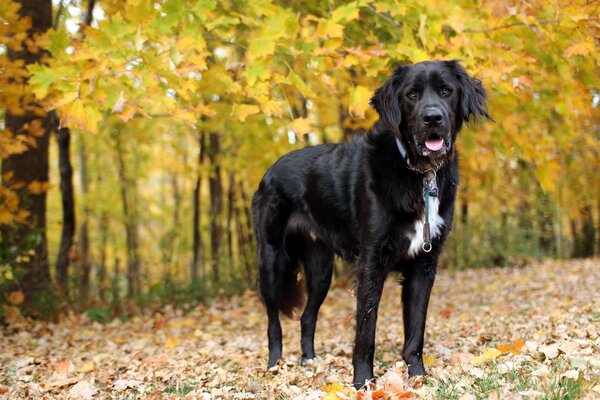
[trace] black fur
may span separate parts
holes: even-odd
[[[353,356],[354,382],[357,388],[373,377],[373,361],[377,312],[384,282],[388,273],[393,270],[402,272],[404,277],[402,294],[405,338],[403,354],[411,375],[424,374],[422,351],[427,308],[442,245],[451,228],[458,175],[457,159],[454,144],[462,123],[472,115],[490,118],[485,108],[486,95],[480,81],[470,77],[456,60],[421,63],[396,69],[390,79],[374,93],[371,103],[381,117],[373,130],[365,136],[348,143],[316,146],[292,152],[282,157],[266,172],[253,199],[254,226],[258,243],[259,289],[268,313],[269,368],[282,357],[282,341],[279,311],[289,315],[304,302],[299,276],[299,264],[303,265],[308,297],[301,321],[303,359],[314,358],[314,335],[318,311],[330,287],[334,253],[357,266],[356,338]],[[439,214],[445,221],[441,233],[432,240],[433,250],[428,253],[421,251],[411,256],[408,251],[415,232],[415,221],[424,219],[423,176],[428,169],[436,171],[440,202]],[[396,143],[397,137],[407,150],[408,164],[400,155]],[[444,146],[432,152],[427,140],[441,140]]]

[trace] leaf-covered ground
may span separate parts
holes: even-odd
[[[425,354],[430,375],[425,379],[407,380],[405,364],[398,362],[403,339],[400,294],[400,286],[392,279],[388,280],[379,316],[376,359],[377,384],[359,395],[350,388],[355,299],[350,288],[338,284],[331,291],[321,310],[316,341],[319,358],[305,365],[299,363],[299,321],[283,320],[285,361],[270,371],[266,371],[266,319],[262,306],[254,293],[227,300],[219,300],[185,314],[168,308],[161,313],[103,324],[90,321],[82,316],[73,316],[55,324],[25,321],[0,328],[0,398],[94,398],[255,398],[259,399],[346,398],[531,399],[600,398],[600,260],[564,262],[548,262],[525,267],[438,273],[428,318]]]

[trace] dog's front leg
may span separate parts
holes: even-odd
[[[384,267],[376,263],[367,263],[364,265],[359,266],[357,282],[356,336],[353,357],[354,379],[354,384],[357,389],[363,386],[365,382],[373,378],[373,362],[375,347],[375,334],[376,330],[377,314],[386,275]]]
[[[424,262],[417,262],[410,268],[405,271],[402,293],[404,327],[405,335],[405,339],[403,351],[403,357],[409,369],[409,376],[422,375],[426,374],[423,362],[423,354],[424,335],[428,305],[431,292],[435,277],[435,273],[436,269],[434,261],[428,260]]]

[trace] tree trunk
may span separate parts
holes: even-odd
[[[249,233],[245,231],[245,226],[242,220],[242,211],[239,205],[234,204],[234,208],[233,211],[236,224],[239,258],[240,262],[244,265],[246,273],[246,278],[249,282],[252,280],[253,274],[252,266],[253,254],[251,254],[251,246]],[[234,181],[234,188],[236,186]],[[234,198],[238,196],[234,196]]]
[[[103,211],[100,217],[100,224],[99,228],[100,234],[100,248],[99,250],[100,260],[97,272],[97,277],[96,279],[98,287],[98,294],[101,302],[105,303],[107,299],[107,294],[106,290],[108,285],[107,278],[107,249],[109,234],[109,221],[107,213]]]
[[[209,178],[210,198],[211,202],[210,207],[210,227],[212,268],[215,282],[219,282],[220,278],[220,257],[222,233],[221,218],[223,197],[223,193],[221,177],[221,170],[218,159],[218,155],[220,150],[220,138],[218,134],[214,133],[209,133],[209,148],[208,155],[211,166],[211,172]]]
[[[198,139],[199,146],[198,157],[198,169],[193,196],[193,257],[191,267],[191,278],[192,282],[196,282],[199,277],[199,271],[203,265],[203,258],[201,230],[201,211],[202,179],[203,167],[205,155],[205,136],[203,132],[200,132]]]
[[[32,190],[31,184],[48,183],[49,161],[49,136],[55,122],[51,115],[44,112],[31,93],[24,93],[20,100],[23,113],[18,115],[12,113],[8,109],[5,115],[5,126],[13,135],[21,134],[31,137],[35,144],[22,153],[10,155],[2,161],[1,172],[4,184],[17,183],[25,184],[17,192],[19,199],[20,208],[28,211],[30,224],[3,229],[3,237],[24,254],[33,247],[33,253],[29,260],[20,262],[18,267],[23,269],[24,273],[19,284],[28,301],[39,290],[50,287],[50,277],[46,237],[46,190]],[[21,5],[19,16],[31,18],[31,27],[25,41],[35,41],[34,36],[44,34],[52,25],[52,2],[48,0],[21,0],[16,2]],[[23,44],[22,48],[16,51],[8,47],[7,52],[10,61],[21,61],[25,66],[39,62],[46,53],[45,51],[30,51],[34,46]],[[26,85],[26,78],[21,82],[14,83]]]
[[[68,297],[69,292],[68,283],[68,270],[70,262],[69,256],[73,243],[76,225],[74,192],[72,179],[73,171],[70,158],[70,141],[71,137],[69,129],[64,127],[58,129],[57,137],[59,157],[60,188],[62,200],[63,221],[60,245],[56,263],[56,274],[57,282],[62,293]]]
[[[235,204],[235,196],[234,191],[235,187],[234,174],[231,170],[229,173],[228,184],[226,222],[227,243],[227,247],[230,270],[230,273],[233,274],[235,267],[233,245],[233,230],[232,225],[233,215]]]
[[[89,290],[89,279],[91,268],[91,262],[88,224],[90,212],[87,204],[88,186],[87,158],[85,148],[85,144],[82,137],[79,147],[80,184],[82,196],[84,200],[80,226],[79,227],[79,238],[78,242],[79,254],[79,267],[80,271],[79,278],[80,281],[79,294],[80,299],[84,301],[87,299]]]
[[[118,172],[121,186],[120,188],[125,228],[127,253],[127,266],[128,298],[134,298],[140,294],[140,280],[139,271],[140,267],[139,252],[138,222],[134,204],[133,204],[129,190],[135,191],[134,182],[128,179],[126,169],[123,151],[118,133],[117,132],[116,141]]]
[[[585,257],[592,257],[594,254],[595,241],[595,237],[596,233],[594,225],[592,210],[591,206],[585,205],[581,211],[581,217],[582,221],[581,225],[582,231],[581,230],[582,256]]]
[[[88,226],[90,215],[89,207],[84,203],[82,219],[79,230],[80,275],[79,276],[80,281],[79,296],[82,301],[87,301],[90,283],[89,284],[92,261],[90,254],[90,246]],[[82,138],[79,148],[80,181],[83,198],[87,201],[88,187],[87,164],[87,159],[85,149],[85,145]],[[91,25],[93,18],[93,12],[96,0],[88,0],[88,6],[81,25],[80,33],[82,34],[86,27]]]

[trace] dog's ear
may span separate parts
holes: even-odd
[[[401,121],[401,112],[398,94],[404,73],[404,68],[400,66],[394,70],[394,72],[391,77],[385,82],[383,86],[377,89],[371,99],[370,104],[378,113],[382,124],[396,135],[400,135],[399,128]]]
[[[460,105],[462,117],[464,120],[468,120],[472,114],[476,117],[484,117],[493,121],[493,119],[488,113],[486,107],[487,94],[482,84],[481,80],[475,78],[469,75],[462,65],[456,60],[446,62],[448,67],[453,71],[460,85],[461,91],[461,96]]]

